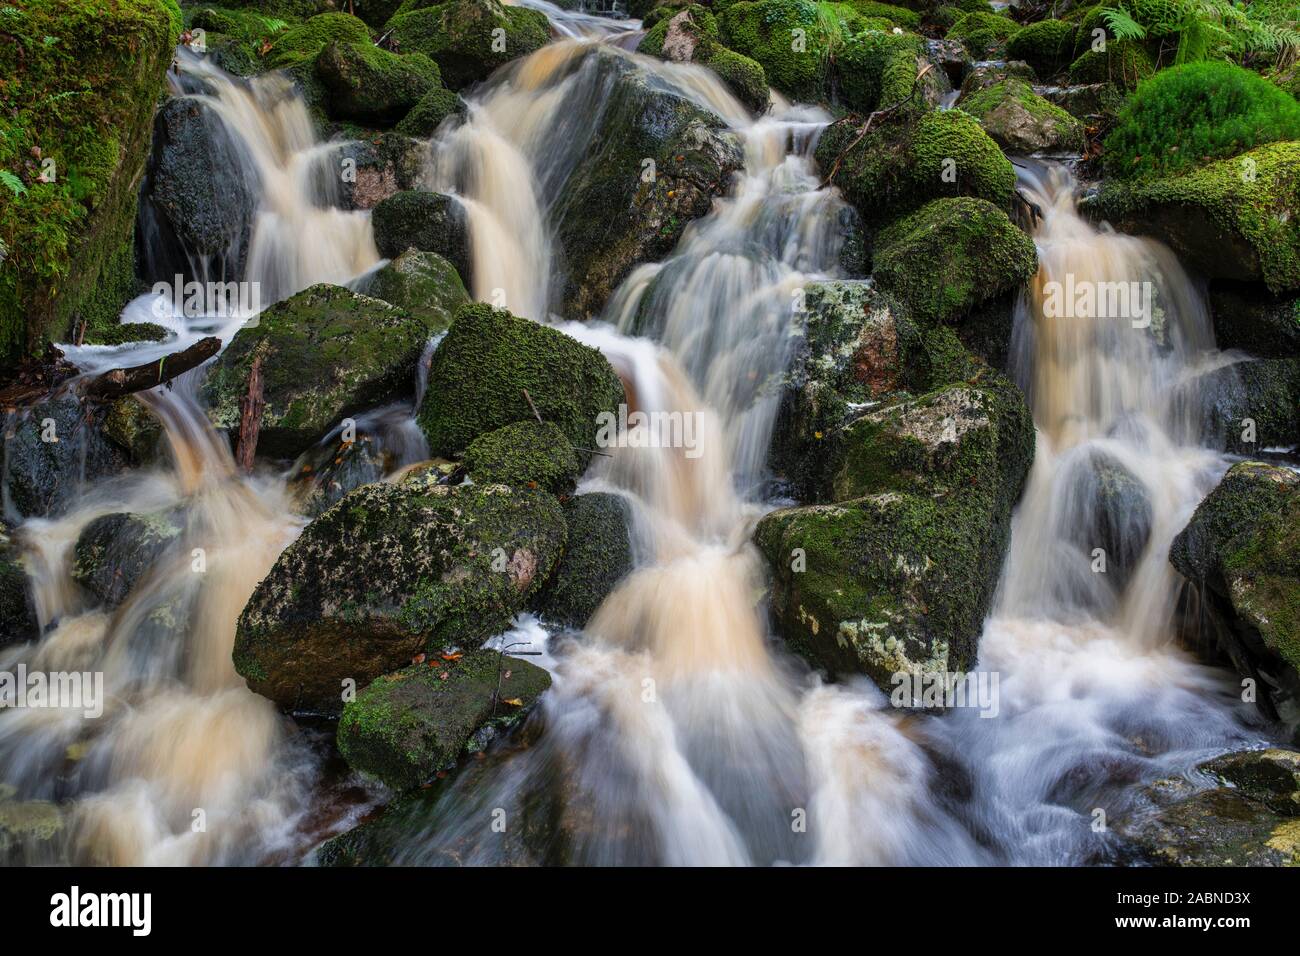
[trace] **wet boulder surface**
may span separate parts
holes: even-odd
[[[38,636],[39,630],[26,569],[23,559],[21,546],[14,536],[12,529],[0,519],[0,646],[32,640]]]
[[[604,492],[591,492],[567,498],[562,505],[569,536],[564,552],[551,578],[537,600],[538,611],[549,622],[576,628],[582,628],[618,584],[632,570],[633,557],[630,533],[631,507],[622,496]]]
[[[403,190],[385,199],[374,208],[372,219],[376,245],[381,254],[394,260],[410,249],[434,253],[444,258],[456,268],[464,285],[472,284],[468,229],[463,209],[455,198],[443,194],[416,190]]]
[[[172,544],[180,538],[183,530],[183,515],[173,511],[148,513],[114,513],[97,518],[85,527],[78,538],[74,550],[72,577],[106,607],[115,607],[121,604],[136,585],[164,555]]]

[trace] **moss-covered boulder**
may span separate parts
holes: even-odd
[[[370,42],[370,31],[365,22],[352,15],[340,12],[328,12],[317,15],[277,33],[263,59],[264,67],[268,69],[283,69],[310,62],[328,45],[335,42],[346,44],[362,44]]]
[[[1216,344],[1220,349],[1240,349],[1257,356],[1269,358],[1300,357],[1300,294],[1274,296],[1261,286],[1222,280],[1210,283],[1209,298]]]
[[[1009,535],[1010,516],[1032,461],[1034,437],[1030,415],[1018,390],[989,371],[987,385],[960,384],[865,412],[844,426],[844,459],[830,481],[834,503],[776,510],[762,519],[754,535],[773,572],[771,607],[779,632],[794,651],[834,675],[866,674],[886,691],[895,672],[959,672],[973,665]]]
[[[534,407],[543,420],[557,425],[575,449],[593,449],[602,413],[616,414],[618,406],[625,401],[623,384],[602,355],[561,332],[482,304],[472,304],[459,310],[448,333],[434,355],[424,398],[417,419],[434,453],[451,456],[460,454],[475,438],[509,424],[534,418]]]
[[[1040,79],[1049,80],[1062,72],[1072,63],[1076,39],[1077,25],[1063,20],[1047,19],[1027,24],[1010,37],[1007,44],[1007,55],[1009,59],[1024,61],[1030,65]]]
[[[95,597],[98,603],[111,608],[122,603],[138,583],[172,545],[180,539],[182,528],[179,515],[167,512],[115,513],[97,518],[83,529],[75,545],[71,577]]]
[[[478,483],[498,483],[514,486],[539,487],[559,497],[571,493],[582,468],[582,461],[570,442],[555,423],[524,420],[515,422],[475,438],[466,449],[463,461],[471,479]]]
[[[846,39],[836,55],[836,74],[843,99],[849,107],[864,114],[906,102],[905,108],[917,112],[936,105],[950,88],[949,74],[943,69],[933,69],[934,60],[922,38],[914,34],[869,30]]]
[[[1021,30],[1020,25],[1008,17],[985,11],[974,11],[963,14],[947,31],[946,38],[960,41],[976,59],[990,59],[1005,51],[1008,40]]]
[[[91,345],[121,346],[128,344],[151,342],[161,342],[173,335],[168,329],[158,324],[150,322],[124,322],[119,324],[105,327],[89,332],[82,340],[82,344]]]
[[[108,6],[89,0],[30,0],[5,7],[0,47],[0,223],[0,366],[37,352],[51,339],[69,340],[73,328],[114,325],[123,305],[138,292],[134,269],[134,230],[139,182],[150,148],[153,116],[180,29],[179,10],[170,0],[120,0]]]
[[[358,291],[396,306],[422,321],[430,334],[447,330],[456,311],[470,301],[456,268],[442,256],[412,248],[407,250],[365,279]]]
[[[563,294],[564,315],[576,318],[599,314],[610,294],[636,265],[668,256],[691,221],[707,213],[743,163],[739,145],[720,118],[669,87],[633,59],[605,45],[594,45],[567,64],[590,97],[590,115],[569,174],[557,189],[552,214],[565,265]],[[557,84],[573,74],[566,71],[553,77]],[[654,162],[653,176],[647,176],[647,158]]]
[[[40,634],[31,592],[20,545],[15,539],[10,528],[4,521],[0,519],[0,647],[10,643],[34,640]]]
[[[695,62],[710,67],[725,82],[740,101],[755,112],[763,112],[769,104],[769,87],[765,71],[757,61],[727,48],[719,42],[716,20],[708,10],[698,5],[691,5],[683,10],[662,18],[646,33],[638,47],[638,52],[676,62]]]
[[[395,126],[396,131],[410,136],[427,139],[432,137],[443,122],[450,117],[464,117],[467,113],[467,106],[464,100],[455,92],[441,87],[430,91],[416,103],[401,121]]]
[[[1218,486],[1201,502],[1188,525],[1174,540],[1169,555],[1174,567],[1198,588],[1209,611],[1226,622],[1219,639],[1228,643],[1222,650],[1245,677],[1267,676],[1259,682],[1260,701],[1293,728],[1300,727],[1300,474],[1284,467],[1249,461],[1232,466]]]
[[[917,320],[929,323],[954,321],[978,305],[1025,284],[1037,271],[1037,255],[1033,240],[1011,222],[1001,209],[982,199],[964,197],[935,200],[883,230],[877,237],[874,248],[874,277],[881,287],[896,296]]]
[[[1068,71],[1068,82],[1073,85],[1105,83],[1125,91],[1134,91],[1140,82],[1156,73],[1149,52],[1137,42],[1132,40],[1109,40],[1103,49],[1089,49],[1074,60]]]
[[[719,35],[723,45],[760,63],[771,85],[796,100],[812,102],[825,98],[831,51],[837,42],[863,25],[863,18],[847,4],[812,2],[808,0],[742,0],[726,7],[718,18]]]
[[[352,768],[377,778],[396,790],[414,787],[455,763],[476,731],[490,721],[515,721],[551,684],[548,672],[522,659],[503,657],[493,650],[473,650],[454,660],[434,659],[377,679],[345,706],[336,736],[339,750]]]
[[[321,284],[310,288],[263,310],[256,322],[242,327],[210,369],[201,392],[208,405],[208,417],[216,427],[235,431],[240,424],[240,401],[248,392],[248,380],[253,363],[260,358],[265,406],[260,421],[258,452],[274,458],[291,458],[302,452],[342,418],[414,392],[416,366],[430,333],[423,321],[388,303],[340,287]]]
[[[1001,209],[1009,209],[1015,186],[1015,174],[1011,164],[975,118],[959,110],[931,111],[919,117],[890,117],[857,141],[861,120],[849,116],[827,127],[816,148],[816,160],[828,174],[835,169],[833,181],[857,209],[867,227],[875,228],[916,209],[932,199],[948,196],[971,196],[989,201]]]
[[[409,663],[419,654],[439,654],[454,646],[469,650],[503,630],[550,574],[565,544],[565,524],[558,502],[545,492],[499,485],[444,486],[423,475],[399,485],[378,483],[357,489],[314,520],[284,552],[251,597],[238,622],[233,655],[236,669],[254,690],[289,709],[339,714],[347,685],[356,688]]]
[[[314,171],[322,195],[331,197],[341,209],[370,209],[399,192],[415,188],[423,177],[428,157],[427,144],[416,138],[394,130],[369,134],[334,146],[336,163],[318,163]],[[336,170],[349,159],[354,174],[340,181]]]
[[[399,56],[368,43],[345,43],[333,42],[324,48],[315,60],[316,72],[328,92],[327,109],[332,118],[374,125],[392,125],[402,118],[430,92],[440,88],[441,78],[436,64],[420,52]]]
[[[549,41],[549,25],[545,14],[537,10],[503,4],[497,0],[448,0],[442,3],[415,0],[404,4],[386,26],[404,53],[419,52],[429,56],[440,67],[445,84],[451,89],[460,90],[472,83],[484,80],[499,66],[537,50]]]
[[[572,627],[583,628],[600,605],[632,568],[633,559],[630,535],[631,508],[626,499],[616,494],[594,492],[571,497],[562,505],[569,534],[565,552],[536,604],[545,620]]]
[[[957,101],[959,107],[977,118],[995,142],[1009,153],[1019,154],[1045,153],[1078,155],[1085,147],[1084,125],[1068,112],[1035,93],[1029,84],[1019,80],[1009,79]]]
[[[1233,158],[1220,160],[1178,175],[1130,182],[1110,180],[1103,185],[1095,211],[1124,231],[1153,236],[1167,244],[1197,271],[1210,278],[1264,282],[1273,293],[1300,289],[1300,165],[1300,141],[1267,144]]]
[[[472,283],[471,264],[468,225],[463,209],[456,199],[444,194],[413,190],[405,190],[392,195],[376,205],[372,214],[372,223],[377,250],[387,258],[397,258],[409,249],[435,253],[447,260],[456,268],[466,286]]]

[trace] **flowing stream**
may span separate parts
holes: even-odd
[[[694,864],[931,864],[1109,862],[1111,847],[1095,811],[1122,812],[1135,783],[1188,768],[1205,755],[1258,740],[1232,680],[1172,646],[1177,580],[1166,559],[1169,542],[1229,463],[1196,435],[1197,375],[1220,364],[1200,294],[1167,249],[1089,225],[1074,211],[1073,183],[1053,168],[1028,171],[1021,184],[1045,213],[1036,233],[1042,267],[1017,312],[1014,367],[1039,425],[1037,457],[1015,519],[1011,547],[978,667],[1001,675],[999,718],[958,711],[934,719],[896,711],[868,681],[826,684],[774,641],[761,600],[765,570],[749,536],[764,511],[764,464],[792,337],[791,295],[808,282],[840,276],[843,200],[820,184],[811,154],[829,114],[781,101],[755,119],[708,70],[635,57],[663,85],[722,116],[743,147],[744,169],[664,262],[639,266],[616,291],[598,323],[559,323],[550,206],[586,141],[605,81],[592,52],[624,56],[630,22],[570,13],[530,0],[552,17],[562,38],[502,71],[472,94],[467,121],[441,130],[429,149],[428,184],[459,197],[470,223],[474,296],[559,327],[607,355],[639,409],[694,416],[699,448],[620,447],[591,467],[579,490],[620,493],[631,506],[636,566],[580,634],[546,632],[535,619],[520,620],[521,635],[544,645],[555,682],[527,731],[436,789],[407,820],[395,862],[544,862]],[[164,465],[92,485],[65,516],[24,523],[44,638],[0,656],[0,666],[104,671],[110,700],[100,721],[58,711],[11,712],[0,718],[0,779],[24,797],[65,801],[71,817],[66,859],[98,863],[236,863],[296,861],[387,797],[332,767],[328,741],[246,690],[230,663],[235,620],[256,584],[305,523],[285,475],[241,475],[196,400],[202,369],[141,398],[163,423],[171,453]],[[246,274],[283,297],[316,281],[349,282],[379,264],[365,214],[333,209],[312,167],[339,145],[314,142],[305,106],[273,77],[237,82],[211,67],[186,60],[184,90],[205,100],[237,140],[261,188]],[[181,528],[172,546],[120,608],[91,607],[69,577],[72,545],[91,520],[114,511],[161,513]],[[1114,320],[1050,318],[1043,309],[1049,282],[1077,279],[1154,283],[1160,320],[1147,330]],[[1145,517],[1112,529],[1124,552],[1122,574],[1091,570],[1098,462],[1122,469],[1150,503]],[[158,357],[159,347],[69,349],[69,358],[88,371]],[[400,465],[424,456],[405,404],[384,414]],[[169,316],[183,340],[212,332],[214,322]],[[500,835],[489,826],[495,807],[527,824]]]

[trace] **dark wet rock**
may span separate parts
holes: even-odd
[[[1253,355],[1268,358],[1300,357],[1300,296],[1292,295],[1275,296],[1259,285],[1219,281],[1210,284],[1209,300],[1213,321],[1216,345],[1222,349],[1241,349]]]
[[[1300,816],[1300,752],[1273,748],[1263,750],[1239,752],[1216,758],[1201,765],[1201,770],[1212,775],[1224,784],[1232,786],[1248,797],[1264,804],[1277,813],[1288,816]]]
[[[1074,493],[1078,495],[1088,520],[1075,530],[1077,543],[1090,555],[1096,547],[1105,551],[1107,580],[1120,592],[1125,588],[1137,566],[1150,538],[1153,516],[1150,494],[1145,485],[1118,461],[1103,453],[1095,453],[1080,463],[1085,472],[1076,478]]]
[[[458,201],[444,194],[409,190],[396,193],[379,203],[374,209],[372,217],[376,246],[383,257],[395,258],[411,248],[440,255],[455,266],[467,288],[472,282],[468,226],[464,212]]]
[[[155,125],[154,152],[148,175],[145,197],[190,257],[209,257],[211,275],[242,278],[260,188],[252,163],[240,154],[241,148],[215,113],[200,100],[192,97],[170,98],[159,112]]]
[[[381,480],[391,469],[390,458],[377,450],[375,441],[369,434],[357,433],[352,441],[336,440],[322,443],[305,453],[297,464],[298,469],[291,483],[301,511],[313,517],[318,516],[349,493],[364,485]]]
[[[257,452],[270,457],[292,458],[307,448],[344,417],[414,393],[415,369],[430,333],[423,321],[388,303],[340,287],[321,284],[310,288],[263,310],[257,323],[244,326],[211,368],[202,390],[213,425],[237,432],[240,420],[240,399],[247,394],[250,369],[257,358],[262,358],[265,407],[261,420]]]
[[[135,395],[128,395],[108,403],[103,414],[102,432],[111,442],[126,452],[131,463],[138,466],[153,464],[165,454],[165,440],[163,426],[156,416]]]
[[[943,39],[926,40],[926,53],[930,61],[945,72],[953,89],[960,88],[964,77],[973,61],[960,41]]]
[[[346,705],[338,725],[337,747],[352,768],[375,777],[396,790],[415,787],[456,762],[477,730],[490,722],[516,722],[552,683],[546,671],[522,659],[503,657],[493,650],[473,650],[456,660],[431,659],[377,679]]]
[[[631,511],[628,502],[619,495],[598,492],[575,496],[564,502],[563,508],[568,531],[568,542],[562,557],[538,602],[540,612],[546,620],[573,627],[582,628],[604,600],[631,570],[633,560],[630,536]]]
[[[972,667],[1009,536],[1010,516],[1032,462],[1034,437],[1031,418],[1019,390],[988,369],[980,386],[956,385],[863,411],[842,427],[842,456],[829,479],[830,504],[780,509],[761,519],[754,538],[773,571],[771,606],[780,633],[792,650],[834,675],[866,674],[888,691],[892,674],[902,671],[953,672]]]
[[[1081,154],[1085,145],[1083,124],[1069,113],[1040,96],[1024,81],[1008,79],[958,100],[958,107],[976,117],[995,142],[1009,153],[1020,154],[1046,153],[1055,154]]]
[[[129,464],[128,455],[105,435],[101,427],[105,412],[102,407],[82,404],[73,396],[65,394],[10,416],[4,426],[5,454],[4,482],[10,501],[19,514],[27,517],[55,515],[65,510],[76,498],[83,484],[124,470]]]
[[[317,187],[325,195],[335,199],[334,204],[347,209],[370,209],[397,193],[414,188],[423,174],[427,153],[425,144],[399,131],[379,133],[343,144],[331,158],[317,167]],[[340,171],[354,173],[340,176]]]
[[[480,303],[462,307],[434,355],[424,398],[417,417],[433,453],[451,457],[460,454],[477,437],[509,424],[534,419],[534,406],[544,421],[557,425],[574,448],[593,449],[602,413],[616,414],[619,404],[625,401],[622,382],[602,355],[561,332]]]
[[[1200,388],[1206,408],[1201,418],[1205,440],[1241,454],[1257,453],[1266,448],[1294,448],[1300,445],[1300,358],[1248,360],[1220,368],[1202,377],[1195,385]]]
[[[479,484],[501,484],[526,487],[539,487],[557,496],[570,494],[582,469],[582,463],[572,444],[555,423],[522,420],[478,436],[467,447],[463,461],[471,479]]]
[[[445,332],[458,308],[469,302],[469,297],[455,267],[446,259],[435,253],[421,251],[411,248],[399,255],[364,281],[358,291],[401,308],[422,321],[430,333]]]
[[[40,633],[35,611],[29,579],[22,558],[22,549],[15,539],[12,530],[4,521],[0,519],[0,646],[12,643],[34,640]]]
[[[391,125],[401,119],[428,93],[440,87],[441,77],[436,63],[420,53],[399,56],[368,43],[334,43],[326,46],[316,58],[316,71],[329,94],[327,107],[332,118],[378,125]]]
[[[1083,120],[1091,117],[1113,115],[1122,101],[1122,94],[1117,93],[1109,84],[1099,83],[1067,86],[1038,88],[1037,92],[1050,102],[1059,107],[1078,119]]]
[[[151,570],[171,545],[179,539],[183,530],[179,515],[171,512],[115,513],[97,518],[85,527],[75,543],[72,577],[95,597],[99,603],[111,608],[122,603],[141,579]]]
[[[233,656],[236,668],[252,689],[286,708],[331,714],[341,711],[346,680],[355,689],[412,662],[420,654],[436,655],[454,647],[471,649],[504,630],[550,574],[564,546],[565,526],[559,504],[545,492],[494,485],[444,486],[423,475],[400,484],[376,483],[352,492],[307,526],[258,586],[239,619]]]
[[[1210,617],[1223,624],[1213,632],[1222,651],[1243,676],[1257,681],[1259,702],[1270,715],[1276,715],[1295,730],[1300,724],[1300,474],[1284,467],[1257,462],[1243,462],[1233,466],[1215,489],[1200,503],[1187,527],[1172,541],[1170,561],[1195,586]]]
[[[506,5],[496,0],[449,0],[440,4],[433,0],[408,0],[386,25],[404,53],[417,52],[424,53],[439,65],[445,85],[456,91],[485,79],[497,68],[515,59],[526,56],[546,44],[549,39],[549,23],[544,13],[523,7]]]

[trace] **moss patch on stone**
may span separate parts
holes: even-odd
[[[466,449],[463,462],[473,480],[479,483],[497,483],[520,487],[541,488],[555,495],[566,495],[572,491],[582,467],[578,454],[558,426],[550,422],[523,419],[475,438]]]

